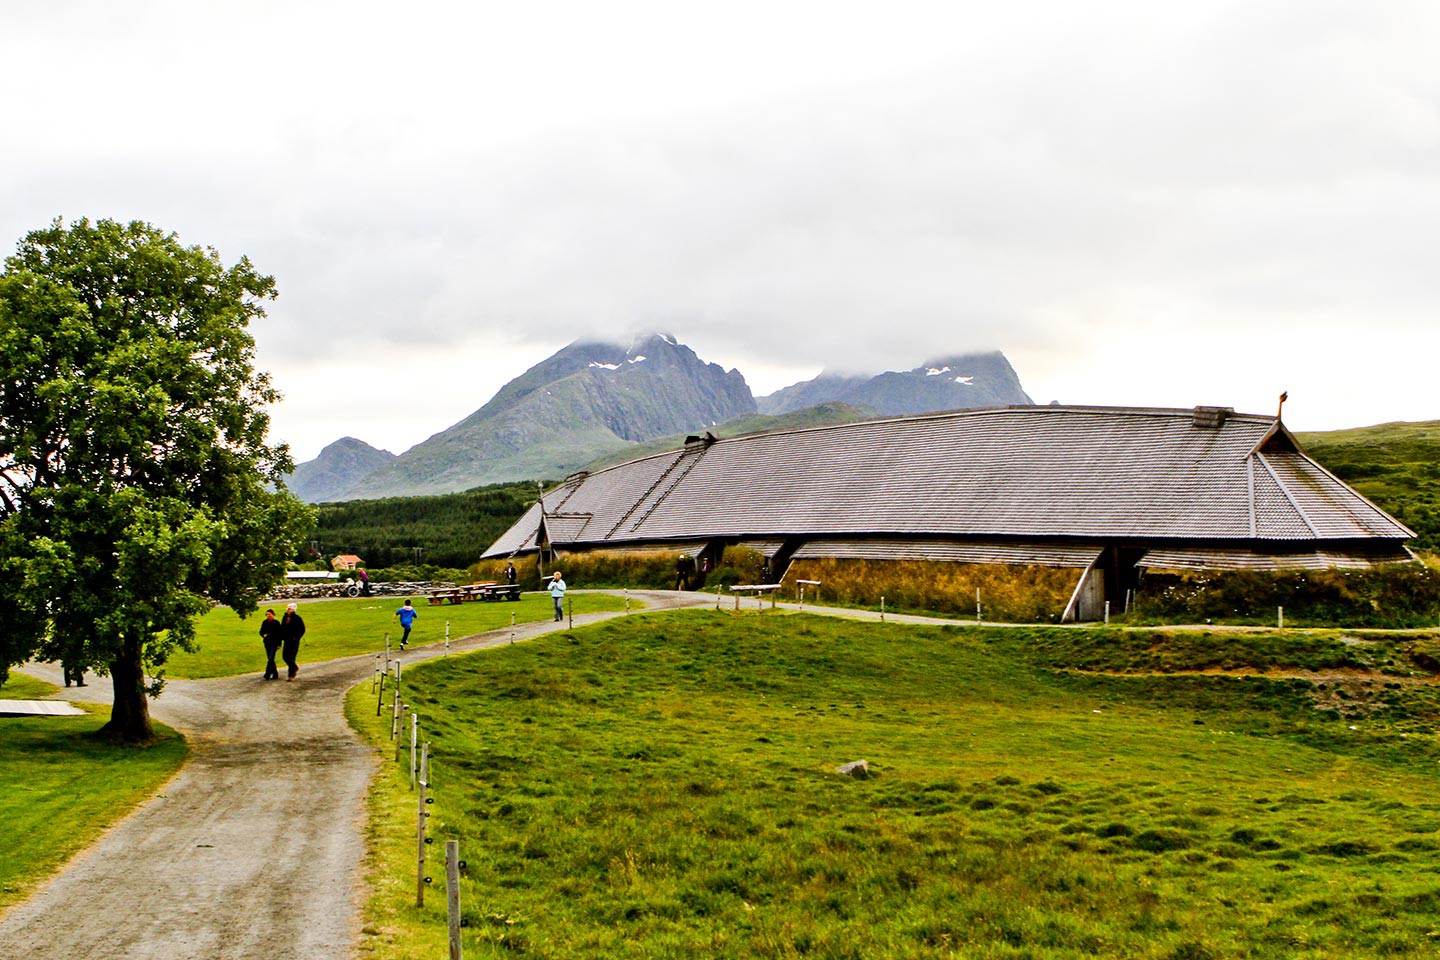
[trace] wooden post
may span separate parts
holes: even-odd
[[[399,724],[401,711],[400,688],[400,662],[396,660],[395,669],[395,678],[393,687],[392,710],[392,720],[391,739],[399,739]]]
[[[566,599],[567,606],[568,626],[569,629],[573,630],[573,599],[568,597]]]
[[[1124,608],[1123,613],[1128,614],[1133,601],[1133,589],[1127,588]]]
[[[797,582],[799,609],[804,610],[804,584]]]
[[[628,587],[624,591],[624,610],[627,615],[630,613],[630,599],[628,593]]]
[[[384,637],[385,654],[384,655],[384,672],[388,673],[390,669],[391,657],[390,637],[388,631],[386,631]]]
[[[462,960],[461,939],[459,883],[459,841],[449,840],[446,844],[447,909],[449,940],[449,960]]]
[[[379,717],[382,711],[386,676],[386,672],[382,671],[380,675],[380,679],[377,700],[377,705],[376,716]]]
[[[426,849],[426,822],[428,815],[426,810],[427,798],[427,784],[422,778],[418,785],[417,846],[417,866],[416,907],[424,907]]]
[[[1104,604],[1104,623],[1108,626],[1110,622],[1110,613],[1111,605],[1109,600],[1106,600]]]
[[[411,789],[416,789],[417,783],[418,714],[418,713],[412,710],[411,715],[410,769]]]
[[[981,610],[982,612],[981,597],[981,588],[977,587],[976,590],[976,621],[977,623],[981,622],[982,617]]]
[[[1278,627],[1283,630],[1284,626],[1283,605],[1282,606],[1277,607],[1277,617]]]
[[[736,591],[735,596],[735,612],[739,612],[740,608],[740,593]]]
[[[885,616],[885,597],[883,594],[880,599],[880,618],[881,622],[884,622]]]
[[[444,648],[444,655],[448,656],[450,645],[450,621],[447,619],[445,623]]]

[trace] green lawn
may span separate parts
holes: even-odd
[[[158,723],[155,730],[165,739],[145,749],[108,745],[90,736],[108,720],[109,707],[95,706],[83,717],[0,718],[0,837],[5,837],[0,862],[0,912],[20,899],[33,887],[139,803],[150,797],[180,766],[189,751],[183,739]],[[0,690],[0,699],[35,699],[47,696],[56,689],[50,684],[13,674]]]
[[[383,650],[387,631],[395,648],[403,631],[391,620],[404,598],[356,598],[303,602],[297,608],[308,629],[300,647],[299,662],[303,664]],[[216,608],[201,618],[197,625],[198,652],[176,651],[164,667],[168,676],[179,678],[202,678],[264,671],[265,655],[258,633],[265,610],[272,607],[280,618],[286,605],[277,603],[241,621],[229,608]],[[553,614],[552,600],[544,593],[525,593],[519,602],[479,602],[431,607],[420,597],[415,598],[419,615],[409,640],[412,646],[444,642],[447,622],[452,640],[510,625],[512,614],[518,623],[549,619]],[[572,592],[567,599],[575,614],[624,610],[624,599],[613,595]],[[639,609],[640,603],[631,599],[631,609]]]
[[[1432,957],[1440,943],[1440,752],[1433,737],[1435,706],[1426,695],[1412,702],[1381,675],[1347,714],[1326,704],[1327,681],[1092,675],[1054,669],[1064,643],[1092,643],[1088,630],[1031,631],[866,624],[798,616],[699,612],[644,616],[416,667],[406,686],[434,750],[433,887],[423,911],[413,907],[414,805],[406,768],[386,766],[372,793],[371,882],[364,955],[382,958],[444,955],[443,840],[458,839],[469,867],[462,885],[466,957],[1141,957]],[[1104,661],[1108,668],[1146,670],[1194,657],[1157,655],[1154,646],[1191,640],[1160,634]],[[1270,637],[1247,652],[1237,639],[1226,653],[1235,663],[1322,662]],[[376,721],[368,684],[351,696],[351,722],[388,754],[388,721]],[[863,782],[836,774],[837,765],[864,757],[875,776]]]

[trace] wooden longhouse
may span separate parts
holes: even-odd
[[[745,545],[762,552],[776,581],[792,560],[822,557],[1064,567],[1076,569],[1076,586],[1063,618],[1093,619],[1107,600],[1120,604],[1145,570],[1215,570],[1361,567],[1413,559],[1403,544],[1415,534],[1309,458],[1279,419],[1207,406],[1191,410],[1057,406],[1026,406],[938,413],[716,439],[693,437],[684,447],[587,474],[575,474],[550,491],[486,551],[487,558],[539,552],[547,559],[583,551],[665,551],[717,558],[724,546]]]

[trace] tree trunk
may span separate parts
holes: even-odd
[[[99,735],[114,741],[128,743],[149,743],[155,736],[149,713],[139,641],[126,639],[120,654],[110,666],[114,696],[111,718],[99,731]]]

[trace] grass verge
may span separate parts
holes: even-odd
[[[317,662],[381,650],[387,631],[396,647],[403,631],[391,619],[404,599],[374,597],[304,602],[297,607],[308,629],[300,647],[300,663]],[[198,649],[194,652],[175,651],[165,666],[167,676],[179,678],[203,678],[264,671],[265,656],[258,632],[265,608],[242,621],[228,608],[218,607],[203,616],[197,624]],[[479,602],[431,607],[417,597],[419,615],[409,640],[413,646],[444,642],[447,622],[452,640],[508,626],[513,614],[518,624],[551,618],[554,606],[547,594],[528,593],[518,602]],[[621,610],[625,599],[607,594],[572,592],[568,598],[575,614]],[[278,617],[284,614],[284,603],[273,607]],[[631,599],[632,610],[642,605]]]
[[[0,718],[0,837],[4,837],[4,851],[0,858],[0,912],[19,901],[75,853],[92,843],[103,831],[149,797],[177,771],[189,753],[184,738],[157,722],[158,743],[143,749],[111,745],[92,736],[108,720],[108,707],[80,704],[88,711],[85,716]],[[55,686],[14,674],[2,689],[6,699],[35,699],[54,693]]]
[[[631,618],[520,645],[418,666],[407,678],[407,691],[434,746],[433,856],[456,838],[470,867],[462,883],[466,957],[1143,957],[1432,957],[1440,939],[1432,918],[1440,900],[1440,753],[1433,736],[1396,729],[1382,713],[1357,722],[1321,708],[1303,683],[1207,676],[1089,676],[1053,666],[1072,630],[1054,630],[1039,654],[1008,630],[866,624],[802,616],[743,616],[705,611]],[[414,908],[414,804],[406,769],[386,765],[372,795],[371,888],[363,955],[380,959],[441,954],[446,939],[441,865],[424,909]],[[351,723],[388,751],[387,728],[376,724],[365,684],[352,697]],[[866,758],[874,777],[858,781],[834,772],[839,763]],[[1143,649],[1107,665],[1144,669]],[[1258,648],[1248,658],[1263,665],[1277,655]]]

